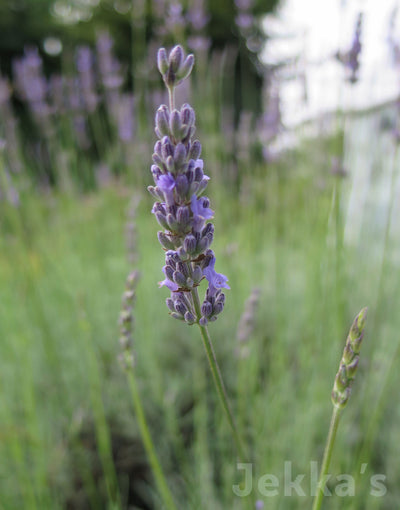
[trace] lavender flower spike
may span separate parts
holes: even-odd
[[[210,178],[204,174],[204,162],[200,159],[201,145],[198,140],[194,140],[195,124],[195,113],[190,105],[185,104],[178,110],[175,106],[175,87],[189,76],[194,64],[194,55],[185,56],[182,46],[175,46],[168,55],[164,47],[159,50],[157,59],[158,67],[169,93],[169,106],[161,105],[156,113],[155,122],[155,130],[158,140],[155,144],[151,171],[155,185],[148,188],[150,193],[156,200],[152,210],[158,222],[165,230],[158,233],[159,241],[165,251],[164,279],[159,285],[168,287],[172,295],[165,301],[171,316],[190,325],[198,323],[217,393],[232,431],[234,441],[241,459],[247,459],[242,441],[238,433],[207,326],[208,322],[215,321],[224,308],[225,296],[221,289],[228,288],[226,276],[215,272],[215,255],[210,248],[214,234],[214,225],[208,221],[214,216],[208,197],[202,196]],[[204,278],[209,282],[202,304],[197,289]]]
[[[171,291],[171,297],[166,300],[170,315],[189,324],[198,323],[203,326],[209,321],[214,321],[223,310],[225,299],[222,289],[228,288],[227,278],[214,270],[216,259],[210,247],[213,240],[214,226],[209,221],[214,215],[209,199],[202,195],[207,186],[209,178],[204,172],[204,161],[200,159],[201,145],[199,141],[193,139],[195,128],[195,113],[190,105],[184,104],[178,111],[174,104],[174,88],[190,74],[194,63],[193,55],[185,56],[182,46],[175,46],[168,55],[163,47],[158,52],[158,67],[170,94],[170,105],[160,105],[155,117],[155,130],[158,140],[155,145],[151,170],[155,186],[150,186],[149,190],[156,200],[152,210],[157,220],[164,230],[158,233],[158,239],[166,253],[165,265],[163,269],[165,279],[159,283],[160,287],[165,286]],[[204,279],[209,282],[202,305],[199,301],[197,288]]]

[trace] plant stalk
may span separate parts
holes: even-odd
[[[142,439],[151,468],[160,494],[167,510],[177,510],[171,493],[168,487],[165,476],[155,450],[143,408],[138,390],[134,373],[132,368],[126,370],[126,372],[132,399],[139,428]]]
[[[209,332],[207,326],[201,326],[198,322],[204,346],[209,363],[216,389],[221,403],[232,432],[239,459],[244,462],[247,458],[243,444],[238,432],[237,428],[229,403],[227,394],[219,366],[217,360]],[[199,320],[201,316],[201,308],[197,288],[195,288],[191,291],[197,319]]]
[[[342,409],[334,406],[327,440],[325,447],[321,469],[319,478],[317,486],[317,492],[314,501],[313,505],[312,510],[320,510],[324,496],[325,482],[323,487],[322,484],[323,481],[328,472],[333,450]]]

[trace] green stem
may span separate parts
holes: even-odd
[[[175,108],[175,87],[172,85],[168,87],[169,100],[169,104],[170,114]]]
[[[225,387],[210,336],[206,326],[201,326],[198,322],[204,346],[209,363],[216,389],[231,429],[239,457],[241,461],[246,461],[245,449],[239,435],[231,409],[229,403]],[[197,318],[198,321],[201,316],[201,308],[197,288],[194,288],[191,293]]]
[[[127,369],[127,376],[133,403],[142,439],[153,473],[157,486],[166,508],[169,510],[177,510],[177,509],[168,486],[160,463],[157,456],[142,405],[136,382],[135,376],[132,369]]]
[[[334,405],[331,421],[327,440],[326,444],[319,478],[317,488],[317,493],[315,497],[313,506],[311,510],[320,510],[323,501],[325,484],[322,486],[323,479],[328,473],[330,463],[337,431],[341,414],[341,409],[335,406]]]

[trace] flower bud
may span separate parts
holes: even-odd
[[[216,299],[216,303],[219,303],[224,304],[225,302],[225,294],[221,292]]]
[[[204,191],[208,184],[208,180],[209,180],[208,176],[204,176],[200,183],[199,184],[197,192],[198,196],[199,195]]]
[[[186,261],[189,260],[190,257],[189,256],[185,250],[184,247],[180,246],[178,249],[178,253],[180,258],[182,261]]]
[[[166,161],[169,156],[173,156],[174,152],[174,148],[168,136],[164,136],[161,143],[161,155],[164,161]]]
[[[172,134],[172,135],[176,140],[180,138],[181,123],[181,119],[178,111],[174,109],[170,116],[170,118],[169,127]]]
[[[182,198],[186,198],[189,187],[189,184],[186,175],[182,174],[179,174],[176,178],[176,188],[178,195]]]
[[[203,276],[202,270],[201,269],[197,264],[193,270],[192,275],[193,280],[195,283],[199,283]]]
[[[204,236],[198,243],[197,247],[197,251],[200,253],[201,253],[208,249],[212,242],[212,239],[211,234]]]
[[[192,312],[187,311],[184,316],[185,321],[189,324],[191,325],[191,324],[195,323],[195,317]]]
[[[184,275],[180,272],[179,271],[175,271],[173,274],[173,279],[178,286],[181,287],[185,287],[186,285],[186,279]]]
[[[169,125],[168,111],[167,106],[163,105],[157,110],[155,120],[156,129],[158,130],[157,134],[160,138],[164,136],[168,136],[170,134]]]
[[[189,128],[187,133],[185,137],[182,138],[182,142],[186,144],[187,144],[191,141],[190,140],[194,134],[196,129],[193,125],[192,127]]]
[[[168,213],[166,218],[168,226],[166,228],[169,230],[173,231],[177,231],[179,228],[179,226],[174,216],[170,213]]]
[[[163,232],[159,231],[157,235],[160,243],[165,249],[174,249],[175,246],[174,245],[171,241],[169,237]]]
[[[213,309],[212,304],[208,301],[204,301],[201,307],[201,311],[202,315],[206,317],[210,317],[213,311]]]
[[[188,55],[183,63],[180,67],[177,73],[176,77],[178,81],[182,81],[183,80],[189,76],[193,68],[194,64],[194,57],[191,53],[190,55]]]
[[[134,300],[135,294],[134,290],[126,290],[123,295],[123,302],[127,305],[131,306],[133,304]]]
[[[190,184],[188,195],[189,194],[191,196],[197,193],[199,188],[199,183],[195,181]]]
[[[195,181],[199,183],[202,181],[204,174],[203,170],[200,166],[196,166],[195,168],[194,177],[194,181]],[[199,161],[198,159],[197,161]]]
[[[199,141],[197,140],[195,140],[192,144],[190,149],[189,156],[191,159],[196,160],[200,157],[201,151],[201,145]]]
[[[347,371],[346,369],[347,375],[347,377],[350,379],[354,379],[355,375],[356,374],[359,362],[359,357],[360,356],[356,355],[352,362],[347,365]]]
[[[166,276],[169,280],[173,281],[174,277],[174,270],[170,265],[166,265],[165,267],[164,265],[164,272]]]
[[[157,63],[158,69],[161,75],[163,75],[167,73],[169,65],[167,56],[165,48],[161,48],[158,50],[157,59]]]
[[[351,393],[351,389],[357,370],[359,362],[359,352],[364,333],[365,318],[367,309],[365,307],[356,317],[350,329],[346,342],[339,368],[335,378],[334,385],[332,392],[332,402],[335,407],[342,409],[346,405]]]
[[[166,304],[168,308],[171,312],[174,312],[175,310],[174,302],[172,298],[168,297],[166,300]]]
[[[175,148],[174,155],[174,159],[175,167],[178,169],[185,163],[187,155],[186,148],[184,144],[180,143],[179,142]]]
[[[157,212],[156,211],[155,216],[158,222],[163,228],[168,230],[170,229],[169,224],[165,215],[164,216],[161,212]]]
[[[187,264],[181,261],[178,261],[176,265],[177,270],[181,272],[185,277],[186,279],[189,275]]]
[[[184,319],[184,317],[180,314],[176,312],[173,312],[169,315],[171,315],[171,317],[175,318],[175,319],[183,321]]]
[[[154,156],[157,155],[161,158],[162,158],[162,142],[163,141],[159,140],[155,143],[154,147],[154,151],[153,158],[154,161]],[[168,137],[164,137],[167,138],[168,140]],[[158,164],[157,162],[154,163]],[[164,138],[163,139],[164,141]]]
[[[156,184],[158,180],[162,174],[162,173],[158,165],[152,165],[151,168],[151,172],[153,176],[155,182]]]
[[[179,134],[179,139],[183,140],[187,140],[187,136],[189,132],[190,126],[189,126],[186,124],[182,124],[181,127]]]
[[[224,307],[224,303],[222,302],[216,302],[213,308],[213,314],[216,315],[220,314],[222,312]]]
[[[182,124],[187,124],[190,128],[195,122],[195,113],[192,107],[188,104],[184,104],[181,108],[180,115]]]
[[[187,311],[185,306],[182,301],[177,300],[174,305],[175,305],[175,311],[181,314],[182,315],[184,315],[186,312]]]
[[[201,236],[204,237],[210,234],[213,234],[214,232],[214,225],[211,223],[207,223],[203,229],[201,233]]]
[[[168,62],[169,60],[169,69],[175,74],[177,73],[182,63],[183,57],[184,57],[184,53],[183,49],[180,45],[176,45],[170,52]],[[164,74],[166,73],[161,73]]]
[[[165,162],[167,169],[170,173],[174,173],[175,171],[175,165],[174,160],[172,156],[168,156]]]
[[[176,217],[177,221],[182,227],[184,230],[188,226],[190,218],[189,210],[188,206],[180,206],[177,211]]]
[[[150,194],[157,200],[159,200],[160,199],[158,195],[158,192],[157,192],[155,187],[153,186],[148,186],[147,188]]]
[[[154,188],[154,194],[155,194],[157,199],[163,202],[165,201],[165,197],[163,191],[157,186],[155,187]]]
[[[196,250],[197,243],[196,238],[191,234],[189,234],[185,237],[183,245],[186,252],[190,254],[194,254]]]

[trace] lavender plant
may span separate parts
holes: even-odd
[[[216,260],[214,252],[210,248],[214,234],[214,225],[208,221],[214,216],[209,199],[203,195],[210,177],[205,175],[200,142],[194,139],[195,125],[195,113],[191,105],[185,104],[178,110],[175,106],[175,87],[190,75],[194,64],[194,55],[185,56],[182,47],[178,45],[173,48],[167,57],[167,51],[162,47],[158,52],[158,67],[168,91],[169,97],[169,106],[161,105],[155,115],[155,131],[159,139],[155,145],[151,170],[155,185],[147,188],[156,200],[152,212],[164,230],[158,232],[158,239],[165,252],[165,263],[163,270],[165,277],[159,286],[166,286],[171,292],[171,296],[165,300],[171,316],[190,325],[195,324],[199,326],[217,391],[233,432],[239,456],[244,458],[244,450],[236,428],[207,326],[209,322],[215,321],[224,308],[225,295],[221,289],[229,289],[227,276],[216,272],[215,267]],[[209,283],[201,304],[199,296],[198,288],[204,279]]]
[[[317,491],[312,510],[320,510],[324,495],[325,489],[326,477],[329,467],[337,431],[341,414],[347,404],[350,397],[352,384],[353,384],[357,370],[359,361],[359,355],[364,334],[364,329],[367,309],[363,308],[354,320],[348,335],[340,364],[335,379],[331,397],[333,406],[333,410],[328,437],[324,453],[319,480],[317,487]]]
[[[210,207],[209,199],[202,195],[208,183],[209,177],[203,172],[203,160],[199,159],[201,148],[199,140],[193,140],[195,117],[194,110],[186,103],[178,112],[174,104],[174,87],[191,73],[194,61],[193,54],[185,58],[181,46],[176,46],[171,52],[168,60],[164,49],[159,50],[158,65],[169,92],[170,108],[163,104],[156,113],[156,133],[160,139],[156,142],[151,169],[156,186],[149,186],[149,191],[157,200],[152,210],[157,220],[165,230],[158,233],[159,242],[166,251],[166,263],[163,269],[165,278],[159,286],[166,286],[171,292],[171,298],[166,299],[171,316],[189,324],[198,323],[203,326],[217,319],[217,315],[222,312],[225,300],[222,288],[229,289],[226,276],[215,272],[215,253],[209,248],[213,240],[214,226],[206,221],[212,218],[214,213]],[[205,277],[208,282],[208,287],[201,307],[199,306],[197,288]]]
[[[257,287],[254,287],[245,303],[245,309],[239,321],[237,332],[237,356],[240,358],[247,358],[249,355],[249,351],[248,342],[254,330],[256,318],[256,314],[259,303],[261,290]]]
[[[135,361],[133,347],[133,339],[134,317],[133,313],[136,295],[136,288],[139,277],[138,271],[133,271],[127,276],[126,289],[122,298],[122,308],[119,319],[120,331],[120,342],[121,352],[119,358],[122,367],[126,373],[133,403],[140,432],[142,439],[154,476],[160,495],[165,505],[168,510],[177,510],[171,493],[168,487],[164,473],[155,450],[137,386],[135,374]]]
[[[348,51],[344,53],[340,52],[336,52],[336,57],[344,66],[347,73],[346,80],[353,84],[357,82],[359,77],[360,57],[362,49],[361,38],[362,33],[363,17],[362,13],[359,13],[357,19],[353,37],[352,44]]]
[[[238,12],[237,16],[235,18],[235,22],[241,34],[245,37],[250,32],[255,21],[251,11],[253,7],[254,2],[251,0],[235,0],[235,4],[237,8]]]

